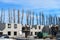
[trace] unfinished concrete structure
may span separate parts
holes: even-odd
[[[12,14],[10,13],[12,13],[10,9],[8,9],[8,23],[4,23],[5,19],[5,15],[3,9],[1,10],[1,14],[0,27],[0,35],[4,35],[3,34],[10,36],[8,37],[19,37],[23,35],[22,32],[22,25],[20,23],[20,14],[18,9],[18,13],[17,11],[18,15],[18,24],[16,24],[16,20],[15,17],[16,19],[15,13],[15,9],[13,9],[13,20],[11,19],[12,18]],[[13,21],[13,23],[11,22]]]
[[[32,37],[37,36],[37,35],[38,32],[42,32],[42,30],[44,26],[45,25],[32,25],[32,28],[30,28],[30,32],[31,36],[34,36]]]
[[[20,37],[21,35],[20,34],[20,30],[22,33],[21,29],[22,31],[22,25],[20,24],[11,24],[13,23],[10,24],[0,23],[1,26],[0,27],[1,28],[0,31],[0,35],[6,34],[7,35],[10,37]]]
[[[17,17],[15,16],[15,9],[13,9],[13,17],[11,17],[11,12],[10,9],[8,10],[8,20],[9,22],[8,23],[5,23],[3,22],[5,19],[4,19],[3,14],[4,12],[3,11],[1,12],[1,20],[0,21],[2,22],[0,23],[0,33],[2,35],[3,34],[9,35],[9,37],[20,37],[21,36],[25,37],[25,34],[27,35],[27,33],[26,32],[30,33],[32,36],[36,36],[36,34],[37,32],[42,32],[44,26],[45,27],[45,25],[44,24],[45,22],[44,20],[45,20],[44,16],[45,17],[43,13],[41,13],[39,14],[39,19],[38,19],[38,15],[37,14],[36,15],[34,15],[34,12],[30,12],[30,15],[29,12],[28,13],[26,13],[26,23],[25,23],[26,25],[24,25],[25,30],[22,29],[23,28],[23,25],[22,24],[25,24],[23,23],[23,19],[24,19],[24,10],[22,10],[22,18],[21,18],[21,24],[20,24],[20,10],[17,10]],[[52,16],[49,16],[49,18],[45,19],[49,21],[46,21],[46,24],[50,25],[51,28],[51,24],[54,25],[55,22],[53,22],[52,20],[55,20],[52,18]],[[60,21],[60,18],[56,17],[55,21],[56,20],[56,24],[59,24]],[[34,24],[35,22],[34,22],[35,21],[35,17],[34,16],[36,16],[36,22],[37,22],[37,25]],[[22,30],[25,31],[25,33],[22,33]],[[11,18],[13,18],[12,20]],[[16,21],[18,22],[16,23]],[[29,19],[29,18],[31,18]],[[12,21],[14,21],[12,22]],[[50,22],[50,21],[52,21]],[[59,21],[58,21],[59,20]],[[52,23],[53,22],[53,23]],[[28,26],[29,26],[29,27]],[[47,27],[46,27],[47,28]],[[45,30],[45,29],[44,29]],[[26,36],[27,37],[27,36]]]

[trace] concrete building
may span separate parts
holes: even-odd
[[[6,34],[7,35],[10,37],[19,37],[23,35],[22,32],[22,25],[20,24],[16,24],[10,23],[12,24],[8,23],[10,24],[5,23],[7,24],[3,23],[0,23],[0,35]]]
[[[45,25],[32,25],[32,28],[30,30],[31,36],[34,36],[32,37],[37,36],[37,32],[42,32],[42,30],[44,26]]]

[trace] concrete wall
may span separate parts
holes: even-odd
[[[22,31],[22,25],[21,24],[17,24],[17,28],[14,28],[14,24],[12,22],[11,24],[11,28],[8,28],[8,24],[5,24],[5,29],[2,31],[0,29],[0,32],[4,32],[2,33],[4,34],[8,34],[8,31],[11,31],[11,35],[9,37],[19,37],[20,35],[20,33],[19,32]],[[14,31],[18,32],[16,33],[18,34],[15,36],[14,35]]]
[[[42,30],[44,26],[44,25],[37,25],[37,29],[34,28],[30,29],[30,32],[34,32],[32,34],[32,36],[36,36],[35,33],[36,32],[42,32]],[[41,27],[39,30],[39,26]]]

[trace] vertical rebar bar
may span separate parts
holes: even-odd
[[[27,10],[26,16],[26,20],[27,26],[29,23],[28,24],[29,19],[29,14]]]
[[[3,16],[3,7],[1,10],[1,24],[3,20],[3,18],[2,20]]]
[[[23,26],[23,20],[24,14],[24,10],[22,10],[22,12],[21,23]]]
[[[41,13],[39,13],[39,20],[41,26]]]
[[[20,10],[18,10],[18,25],[20,22]]]
[[[31,24],[31,10],[30,12],[30,26]]]
[[[32,25],[34,25],[34,11],[32,14]]]
[[[44,15],[42,11],[42,25],[44,25]]]
[[[12,19],[13,19],[12,16],[12,10],[9,12],[11,12],[11,24],[13,20]]]
[[[13,9],[13,21],[15,24],[15,9]]]
[[[8,9],[8,13],[9,23],[11,23],[10,16],[10,9]]]
[[[38,15],[36,13],[36,20],[38,26]]]
[[[5,9],[3,13],[4,14],[3,17],[4,15],[3,22],[4,24],[5,22]]]

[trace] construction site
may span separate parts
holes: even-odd
[[[6,10],[2,8],[0,12],[0,35],[8,35],[10,39],[11,38],[21,39],[19,38],[23,39],[21,38],[25,38],[29,39],[27,38],[34,39],[32,38],[37,39],[47,39],[45,38],[55,39],[59,38],[60,34],[60,17],[58,17],[58,16],[54,14],[54,16],[50,15],[51,14],[47,15],[46,14],[45,16],[43,11],[41,12],[40,10],[40,13],[35,13],[35,12],[30,10],[24,11],[24,9],[20,10],[21,9],[7,9],[7,12]]]

